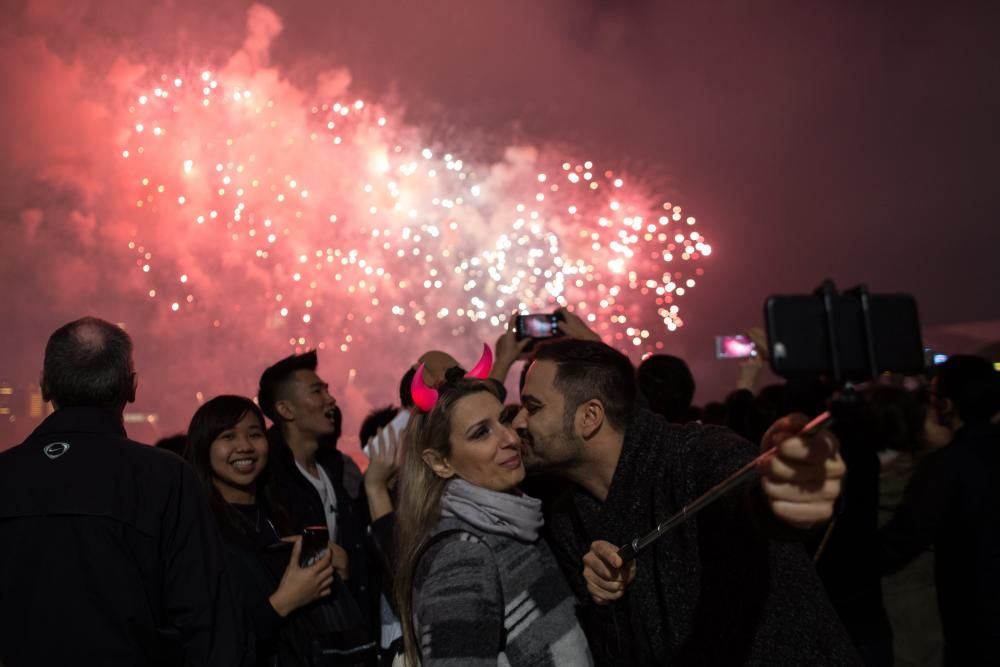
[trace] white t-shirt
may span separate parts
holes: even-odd
[[[331,543],[337,543],[337,499],[333,485],[322,466],[315,465],[319,474],[319,478],[314,477],[301,465],[296,460],[296,466],[302,474],[316,489],[322,501]]]

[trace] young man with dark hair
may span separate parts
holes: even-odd
[[[598,665],[725,664],[857,664],[856,655],[817,578],[795,530],[830,518],[844,470],[835,438],[827,432],[806,440],[796,435],[806,420],[787,418],[775,423],[762,446],[778,445],[777,455],[761,467],[763,481],[735,491],[661,539],[626,567],[617,554],[618,547],[646,533],[756,456],[755,448],[724,428],[671,424],[658,415],[635,408],[635,371],[626,356],[597,341],[559,340],[540,348],[526,375],[521,410],[513,424],[525,436],[524,459],[529,471],[557,474],[575,483],[571,497],[549,515],[548,527],[551,544],[578,596],[585,601],[585,628]]]
[[[879,555],[884,575],[895,572],[933,545],[938,605],[943,627],[945,665],[1000,665],[1000,486],[1000,426],[994,421],[1000,410],[1000,376],[985,358],[957,354],[938,367],[931,383],[929,410],[939,424],[952,433],[951,443],[924,458],[915,471],[896,514],[879,533]]]
[[[44,398],[56,409],[25,442],[0,455],[0,665],[128,664],[163,665],[241,665],[248,659],[248,640],[224,573],[222,544],[217,525],[192,470],[178,456],[128,440],[123,424],[123,409],[135,399],[136,382],[130,338],[120,327],[89,316],[59,328],[47,342],[41,385]]]
[[[317,373],[318,359],[315,350],[304,354],[286,357],[265,370],[260,379],[258,402],[263,412],[274,424],[267,432],[270,449],[270,462],[278,500],[300,528],[311,525],[327,526],[333,547],[335,563],[346,561],[351,573],[347,584],[362,615],[360,621],[370,634],[379,625],[379,576],[370,554],[367,535],[369,523],[367,501],[362,489],[362,475],[356,463],[333,446],[324,446],[337,432],[336,401],[329,391],[329,386]]]

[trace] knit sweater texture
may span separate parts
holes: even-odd
[[[621,599],[606,607],[586,605],[584,625],[597,665],[859,665],[857,654],[822,587],[807,554],[793,532],[772,516],[758,480],[728,495],[666,535],[638,557],[637,576]],[[594,539],[622,545],[652,529],[754,457],[755,448],[725,428],[696,425],[676,425],[642,410],[631,420],[607,497],[603,503],[579,489],[547,518],[551,544],[574,592],[584,601],[588,600],[580,561]]]
[[[414,578],[414,612],[424,667],[445,667],[497,665],[552,667],[585,667],[592,664],[585,637],[577,619],[574,598],[548,546],[541,538],[530,543],[480,530],[456,517],[441,518],[426,550],[418,562]]]

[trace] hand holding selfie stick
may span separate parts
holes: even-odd
[[[882,371],[917,373],[923,369],[923,351],[915,301],[908,295],[871,295],[864,285],[838,293],[832,281],[827,279],[811,296],[770,297],[765,306],[771,368],[781,376],[824,374],[843,391],[841,399],[833,402],[832,408],[835,412],[853,399],[852,381],[877,379]],[[751,478],[760,463],[776,453],[773,447],[682,509],[647,535],[637,537],[617,551],[626,564],[667,532],[686,521],[708,505]],[[828,410],[812,421],[798,434],[803,437],[809,437],[832,425],[834,420]],[[892,346],[876,346],[878,340],[895,340]],[[827,530],[827,539],[833,526],[832,521]]]
[[[748,463],[727,478],[684,507],[674,515],[657,526],[654,530],[643,536],[637,536],[629,543],[619,549],[618,554],[625,565],[666,533],[690,519],[702,509],[754,477],[760,463],[775,455],[777,447],[773,446],[752,461]],[[808,438],[831,426],[834,420],[829,412],[824,412],[810,422],[798,433],[799,437]]]

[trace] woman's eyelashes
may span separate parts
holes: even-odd
[[[470,440],[480,440],[485,438],[494,433],[501,434],[505,431],[507,427],[499,421],[499,418],[490,422],[485,422],[474,429],[468,436]]]

